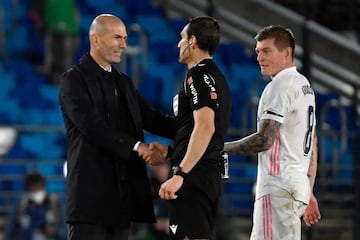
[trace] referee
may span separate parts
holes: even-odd
[[[174,114],[177,121],[177,129],[171,156],[172,171],[171,178],[162,184],[159,193],[161,198],[169,200],[170,212],[170,239],[180,240],[187,239],[211,239],[213,226],[221,192],[221,173],[220,169],[221,155],[224,145],[224,139],[230,122],[231,102],[230,94],[226,79],[212,59],[213,54],[218,45],[220,38],[220,30],[218,22],[214,19],[209,17],[198,17],[190,20],[180,33],[181,38],[178,44],[179,52],[179,62],[187,65],[188,71],[183,86],[173,99]]]

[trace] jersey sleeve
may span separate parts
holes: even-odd
[[[216,88],[215,80],[208,74],[204,73],[200,75],[189,75],[186,80],[185,84],[185,88],[186,94],[190,99],[190,105],[192,110],[197,110],[203,107],[209,107],[215,111],[219,107],[218,98],[218,94]]]
[[[296,94],[296,92],[293,87],[291,80],[287,82],[283,81],[281,82],[279,81],[274,84],[271,84],[265,93],[263,97],[263,103],[264,103],[262,115],[262,119],[269,119],[274,120],[278,122],[283,123],[284,117],[289,110],[294,99]]]

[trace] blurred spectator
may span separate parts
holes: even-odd
[[[56,195],[47,193],[45,189],[46,183],[45,178],[40,174],[36,172],[30,172],[25,178],[24,183],[26,191],[21,198],[20,201],[12,215],[9,219],[6,237],[7,240],[60,240],[59,234],[60,212],[60,205]]]
[[[0,127],[0,159],[8,153],[13,146],[17,138],[17,132],[14,128],[8,127]]]
[[[59,75],[61,74],[73,64],[75,55],[79,44],[79,18],[75,0],[32,0],[30,6],[30,10],[29,12],[30,16],[40,33],[44,38],[45,43],[44,72],[50,74],[51,82],[57,84]]]
[[[146,239],[167,240],[169,239],[168,233],[169,225],[169,213],[167,204],[165,200],[161,199],[158,193],[161,185],[164,182],[168,179],[169,169],[169,164],[163,164],[156,166],[152,166],[150,170],[150,180],[153,194],[156,219],[157,219],[156,224],[150,225],[148,235]]]

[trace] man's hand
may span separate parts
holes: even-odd
[[[149,144],[149,145],[150,150],[152,150],[156,149],[160,151],[163,156],[164,160],[165,159],[168,153],[168,146],[166,146],[158,142],[153,142]]]
[[[179,190],[183,183],[183,177],[176,175],[174,175],[174,176],[162,184],[159,191],[159,195],[162,199],[167,200],[172,200],[177,198],[177,196],[175,193]]]
[[[152,149],[150,149],[149,145],[148,145],[144,143],[140,143],[137,150],[139,156],[142,157],[145,161],[151,165],[159,165],[165,162],[165,158],[160,150],[156,148],[152,147]]]
[[[309,227],[314,224],[315,224],[320,220],[321,216],[318,206],[318,203],[316,198],[312,193],[311,195],[309,204],[307,207],[303,215],[303,219],[306,225]]]

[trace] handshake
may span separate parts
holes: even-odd
[[[153,142],[149,144],[144,144],[146,143],[141,142],[138,147],[137,149],[138,155],[144,159],[147,163],[153,166],[160,165],[164,163],[167,155],[168,153],[168,146],[166,146],[158,142]]]

